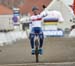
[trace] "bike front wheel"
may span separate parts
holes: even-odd
[[[35,40],[35,51],[36,63],[40,62],[39,61],[39,56],[38,47],[39,43],[38,40]]]

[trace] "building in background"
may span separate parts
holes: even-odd
[[[28,13],[32,14],[32,8],[33,6],[37,6],[38,7],[40,12],[42,11],[42,6],[44,3],[47,7],[52,1],[53,0],[25,0],[23,5],[18,6],[20,9],[21,14],[25,15],[23,14],[30,14]]]
[[[71,0],[69,1],[69,0],[64,0],[62,1],[62,0],[0,0],[0,3],[2,3],[2,6],[1,6],[2,8],[0,8],[0,10],[2,10],[2,8],[4,8],[5,9],[5,12],[2,14],[2,13],[0,14],[3,15],[3,14],[6,14],[6,12],[7,12],[7,14],[9,15],[8,13],[10,11],[11,12],[10,15],[11,15],[11,13],[13,14],[13,11],[12,8],[16,7],[16,8],[19,8],[20,9],[20,13],[21,15],[20,16],[21,18],[23,18],[23,16],[25,17],[26,16],[27,19],[23,23],[30,19],[27,18],[27,16],[32,15],[32,11],[31,11],[33,6],[38,6],[38,8],[41,9],[39,11],[42,12],[42,6],[43,4],[46,5],[47,8],[46,8],[48,11],[57,10],[61,12],[65,20],[65,21],[63,24],[59,25],[59,27],[61,27],[62,29],[65,29],[65,28],[70,28],[71,25],[74,24],[75,21],[75,18],[74,15],[73,16],[72,9],[69,7],[69,5],[67,5],[68,4],[68,2],[72,2],[73,0]],[[8,21],[10,20],[11,21],[11,18],[10,19],[8,19]],[[0,12],[3,12],[3,11],[0,11]],[[6,8],[8,8],[6,9]],[[8,10],[6,11],[6,10]],[[7,11],[9,11],[7,12]],[[67,13],[65,14],[65,13]],[[65,3],[66,2],[66,3]],[[2,6],[3,6],[3,7]],[[48,6],[48,7],[47,7]],[[9,23],[9,22],[8,22]],[[21,23],[22,23],[22,22]],[[64,27],[63,27],[64,26]]]
[[[12,17],[13,11],[7,7],[1,4],[0,5],[0,31],[6,31],[13,30],[12,19]]]

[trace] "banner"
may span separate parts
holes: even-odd
[[[43,30],[44,36],[51,37],[63,37],[64,36],[64,32],[61,30]]]

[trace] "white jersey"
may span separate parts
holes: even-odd
[[[31,18],[30,30],[34,27],[42,27],[42,17],[39,13],[39,15],[35,15],[31,16],[31,17],[30,20]]]

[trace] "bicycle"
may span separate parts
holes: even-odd
[[[39,37],[40,39],[39,35],[43,33],[41,32],[33,32],[35,33],[31,33],[35,36],[34,39],[34,53],[31,55],[35,55],[36,61],[37,64],[39,61],[39,53],[41,55],[43,53],[40,53],[40,47],[39,49],[40,43]]]
[[[34,44],[35,42],[35,51],[36,63],[40,62],[39,61],[39,54],[38,50],[39,46],[39,40],[38,33],[35,33]]]

